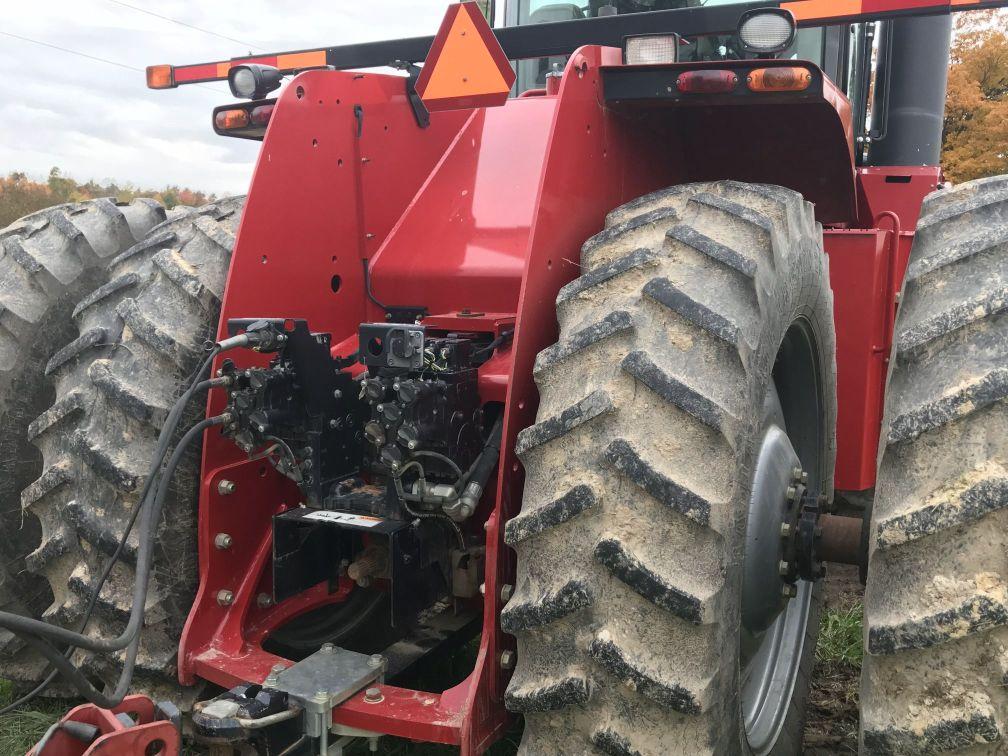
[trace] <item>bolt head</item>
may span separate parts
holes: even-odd
[[[225,550],[231,547],[233,543],[233,539],[231,535],[223,532],[216,534],[214,541],[215,547],[219,550]]]
[[[786,493],[786,497],[788,501],[794,501],[797,495],[797,488],[794,486],[788,486]]]
[[[379,703],[384,699],[380,688],[376,687],[366,688],[364,699],[366,703]]]
[[[384,662],[384,658],[382,654],[371,654],[368,661],[368,665],[372,668],[377,668],[381,667]]]
[[[273,606],[274,602],[272,596],[266,593],[261,593],[257,595],[256,602],[258,607],[264,609]]]
[[[331,643],[327,643],[322,644],[320,650],[324,653],[333,653],[336,647]]]
[[[784,538],[790,537],[792,531],[792,527],[790,523],[784,522],[781,526],[781,536]]]
[[[234,599],[234,595],[232,591],[225,589],[223,589],[217,592],[217,603],[221,606],[228,606],[232,604]]]
[[[801,467],[795,466],[792,470],[792,479],[797,481],[800,480],[803,473]]]
[[[335,399],[340,399],[342,396],[342,391],[338,389],[334,390],[333,395]]]
[[[797,587],[789,584],[785,584],[782,588],[782,596],[787,599],[794,598],[797,594]]]
[[[790,570],[790,563],[784,560],[779,561],[779,574],[782,576],[786,576]]]
[[[286,665],[282,664],[275,664],[271,669],[272,674],[278,674],[286,670]]]
[[[510,650],[503,650],[500,655],[500,665],[502,669],[510,669],[514,667],[516,656],[514,651]]]

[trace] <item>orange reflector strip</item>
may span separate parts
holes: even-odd
[[[216,127],[221,130],[229,130],[247,127],[249,124],[249,116],[246,110],[242,109],[231,109],[217,112],[214,119]]]
[[[157,65],[146,67],[146,79],[148,88],[155,89],[164,89],[176,87],[174,80],[173,73],[173,67],[170,65]]]
[[[427,108],[431,111],[501,105],[506,101],[515,78],[515,74],[495,35],[475,2],[464,2],[450,5],[416,83],[416,89]]]
[[[808,69],[801,67],[772,67],[751,70],[747,78],[747,85],[750,90],[756,92],[768,92],[801,91],[807,89],[811,82],[811,74]]]

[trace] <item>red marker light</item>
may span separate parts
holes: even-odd
[[[717,70],[696,70],[683,72],[676,78],[676,86],[680,92],[691,94],[728,92],[734,90],[739,78],[732,70],[715,69]]]
[[[254,107],[251,112],[250,117],[252,125],[262,127],[267,125],[275,106],[271,104]]]

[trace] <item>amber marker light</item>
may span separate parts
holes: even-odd
[[[171,65],[157,65],[146,67],[146,79],[148,88],[155,89],[162,89],[173,88],[176,86],[174,81],[173,68]]]
[[[756,92],[779,92],[802,91],[808,88],[811,82],[811,73],[806,67],[773,67],[754,69],[747,75],[747,85],[750,90]]]
[[[249,116],[246,110],[242,109],[230,109],[217,112],[214,119],[215,125],[219,130],[232,130],[247,127],[249,124]]]

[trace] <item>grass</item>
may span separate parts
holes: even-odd
[[[830,609],[825,612],[821,621],[816,655],[817,661],[827,664],[839,664],[860,668],[863,653],[862,638],[863,605],[858,603],[844,609]]]
[[[52,723],[64,714],[76,702],[59,699],[51,699],[41,698],[26,707],[0,717],[0,756],[21,756],[37,743]],[[0,679],[0,707],[5,706],[17,698],[19,693],[10,682]]]

